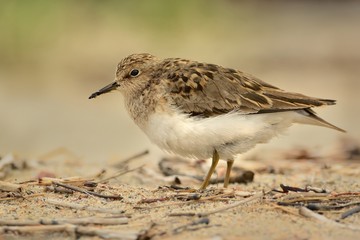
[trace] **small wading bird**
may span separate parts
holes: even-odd
[[[246,152],[259,143],[265,143],[295,123],[309,124],[327,127],[343,132],[345,131],[327,122],[316,115],[312,108],[327,105],[335,105],[335,100],[323,99],[307,96],[297,93],[287,92],[246,73],[236,70],[215,65],[178,58],[159,59],[152,55],[144,53],[131,55],[121,60],[117,67],[115,81],[91,95],[90,99],[114,90],[119,90],[124,96],[127,110],[135,122],[147,135],[152,141],[164,150],[186,157],[193,157],[205,159],[212,157],[212,164],[200,188],[206,188],[220,158],[227,160],[227,168],[224,183],[224,188],[228,186],[232,166],[236,155]]]

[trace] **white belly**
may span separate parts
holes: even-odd
[[[146,125],[142,127],[145,132],[151,140],[161,148],[167,151],[186,157],[194,157],[204,159],[210,158],[215,148],[219,153],[221,159],[232,159],[235,155],[246,152],[252,148],[258,143],[264,143],[270,140],[274,136],[280,133],[291,125],[298,114],[294,112],[286,112],[259,114],[243,115],[236,113],[230,113],[210,118],[201,118],[189,117],[184,114],[168,114],[159,112],[150,116]]]

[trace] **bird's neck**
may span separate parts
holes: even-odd
[[[156,94],[148,89],[141,89],[143,90],[136,91],[126,94],[127,93],[124,94],[126,107],[130,115],[138,126],[141,128],[144,128],[147,122],[150,115],[155,112],[155,110],[158,104],[158,98]]]

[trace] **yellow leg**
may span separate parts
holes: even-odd
[[[224,181],[224,188],[227,188],[229,184],[231,170],[233,165],[234,161],[232,158],[231,160],[227,160],[227,166],[226,173]]]
[[[216,167],[219,161],[219,155],[215,148],[214,150],[212,159],[212,163],[210,168],[205,179],[204,180],[200,188],[200,190],[202,190],[206,188],[209,184],[210,179],[215,170]]]

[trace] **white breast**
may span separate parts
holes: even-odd
[[[281,132],[290,126],[298,114],[294,112],[285,112],[247,115],[242,115],[234,112],[222,115],[216,117],[206,118],[189,117],[188,115],[178,113],[169,114],[165,112],[160,113],[158,112],[149,116],[147,124],[142,127],[144,131],[152,141],[164,150],[186,157],[194,157],[206,159],[211,157],[214,149],[218,151],[221,159],[231,159],[236,155],[247,151],[252,148],[258,143],[264,143],[270,140],[274,136]]]

